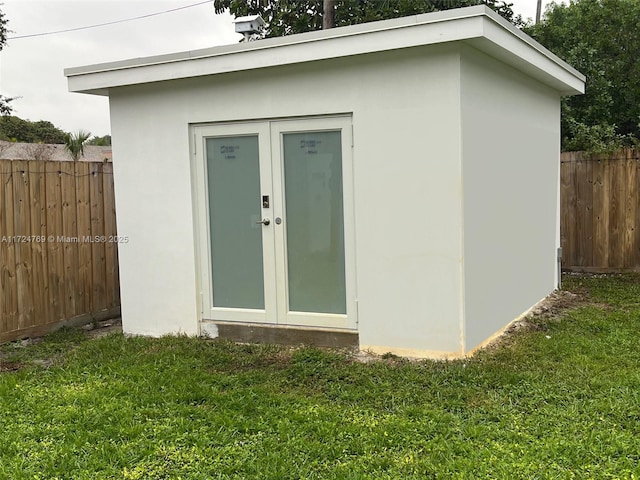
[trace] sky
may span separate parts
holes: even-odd
[[[33,121],[46,120],[65,131],[74,132],[80,129],[91,131],[93,135],[102,136],[110,133],[108,101],[107,97],[68,92],[67,82],[62,71],[66,68],[146,56],[185,51],[236,43],[242,37],[234,32],[233,19],[229,14],[215,14],[212,0],[145,0],[2,0],[0,7],[9,21],[9,40],[0,54],[0,94],[10,97],[20,97],[12,103],[16,116]],[[88,26],[173,10],[179,10],[111,25],[68,32],[22,38],[17,37]],[[537,0],[511,0],[515,13],[527,18],[535,18]],[[543,8],[551,0],[543,0]]]

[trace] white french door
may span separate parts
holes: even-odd
[[[207,320],[250,322],[351,329],[356,328],[355,260],[353,235],[352,159],[351,118],[341,117],[287,120],[194,126],[194,171],[199,261],[202,293],[202,319]]]

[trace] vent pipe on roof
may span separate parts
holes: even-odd
[[[262,38],[262,33],[265,23],[260,15],[249,16],[237,17],[235,21],[235,32],[243,34],[245,42],[256,40]]]

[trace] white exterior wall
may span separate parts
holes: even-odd
[[[165,107],[153,108],[154,95],[138,91],[135,95],[122,89],[110,96],[110,105],[114,158],[114,181],[118,232],[129,237],[129,241],[118,246],[123,329],[125,333],[158,336],[169,333],[183,333],[194,335],[198,333],[194,259],[195,251],[192,216],[188,132],[187,126],[179,121],[180,113],[173,114]]]
[[[469,46],[462,49],[461,74],[462,134],[464,201],[464,238],[465,350],[469,351],[500,330],[556,288],[556,258],[558,218],[557,214],[560,140],[560,98],[557,92]]]
[[[357,287],[360,344],[375,350],[421,355],[429,351],[461,352],[461,291],[460,70],[459,46],[450,44],[422,47],[236,73],[111,89],[110,94],[119,235],[128,235],[130,243],[119,245],[123,326],[128,333],[155,335],[179,332],[198,333],[199,305],[195,257],[188,124],[326,114],[353,113],[354,134],[354,175]]]
[[[354,113],[356,227],[360,342],[362,347],[381,353],[391,351],[400,355],[422,356],[461,351],[461,253],[460,246],[461,224],[459,68],[459,45],[422,50],[426,52],[449,52],[445,55],[425,55],[410,69],[408,64],[389,64],[380,77],[379,65],[371,64],[372,70],[362,81],[370,82],[377,77],[381,84],[371,86],[370,96]],[[399,55],[391,52],[390,58]]]

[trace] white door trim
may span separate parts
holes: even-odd
[[[284,217],[285,195],[284,180],[284,158],[281,139],[283,134],[290,133],[329,131],[341,131],[343,199],[343,208],[345,265],[346,314],[338,314],[299,312],[289,310],[287,271],[287,250],[285,228],[276,228],[276,261],[277,285],[285,287],[277,289],[278,323],[289,325],[312,326],[328,328],[355,329],[357,325],[357,319],[355,287],[355,242],[354,225],[353,176],[351,116],[336,116],[319,118],[289,119],[270,122],[271,138],[271,154],[273,170],[274,193],[279,195],[278,210],[273,212],[279,217]]]
[[[200,297],[201,320],[278,324],[282,325],[353,330],[357,328],[355,232],[354,212],[353,179],[352,124],[350,115],[330,116],[192,125],[190,129],[192,185],[196,250],[196,267]],[[286,272],[286,236],[283,228],[276,228],[275,217],[283,218],[284,209],[283,160],[281,152],[280,138],[283,133],[311,131],[335,131],[341,131],[343,187],[343,209],[345,261],[346,315],[288,311]],[[265,309],[261,310],[215,307],[213,303],[210,240],[205,142],[208,137],[257,135],[259,144],[261,195],[270,195],[271,208],[262,212],[271,219],[271,224],[263,229],[263,264],[265,276]]]

